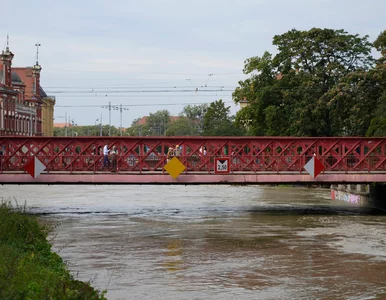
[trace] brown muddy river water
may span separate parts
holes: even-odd
[[[1,198],[14,197],[21,205],[25,201],[32,212],[40,214],[43,221],[58,224],[52,236],[53,249],[67,262],[75,278],[91,282],[94,287],[107,291],[107,299],[166,299],[170,300],[193,299],[386,299],[386,214],[365,211],[349,203],[330,201],[330,190],[296,187],[203,185],[187,186],[151,186],[147,185],[93,186],[6,186],[0,186]]]

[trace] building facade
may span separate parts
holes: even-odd
[[[55,102],[55,97],[48,97],[40,85],[40,79],[41,67],[37,61],[33,67],[17,68],[12,68],[12,62],[14,55],[10,50],[8,44],[6,49],[1,52],[0,59],[0,136],[53,136],[53,114]]]
[[[43,102],[42,109],[42,130],[43,136],[53,136],[54,134],[54,113],[55,97],[51,96],[47,96],[42,98]]]

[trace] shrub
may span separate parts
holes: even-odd
[[[2,201],[0,209],[0,299],[94,299],[105,299],[104,292],[101,293],[90,286],[90,284],[75,280],[70,274],[60,256],[51,251],[51,246],[47,241],[47,236],[49,231],[49,227],[40,225],[35,217],[27,214],[25,208],[13,207],[10,201],[6,202]]]

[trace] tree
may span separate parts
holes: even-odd
[[[67,136],[71,136],[75,137],[80,136],[100,136],[100,127],[98,126],[89,125],[85,126],[81,126],[77,125],[78,126],[70,126],[66,128],[58,127],[54,127],[54,136],[66,136],[66,130],[67,132]],[[111,126],[111,136],[120,136],[120,130],[114,126]],[[108,136],[109,130],[109,125],[106,125],[102,127],[102,135],[104,136]]]
[[[138,118],[133,121],[131,127],[127,128],[126,133],[131,136],[161,136],[165,134],[170,123],[170,115],[169,111],[165,110],[160,110],[154,113],[150,113],[146,120],[146,124],[140,124],[140,120],[143,118]]]
[[[150,134],[148,135],[153,135],[158,136],[165,135],[168,126],[170,122],[170,115],[169,111],[165,110],[158,110],[158,111],[154,113],[150,113],[148,119],[147,117],[146,123],[148,126],[150,130]]]
[[[223,136],[244,135],[245,133],[244,129],[240,127],[234,125],[231,118],[229,116],[230,110],[230,106],[226,107],[224,102],[220,98],[220,100],[210,103],[210,104],[204,116],[203,121],[203,135],[208,136]]]
[[[172,122],[171,123],[168,127],[166,134],[168,136],[190,136],[197,135],[197,130],[195,126],[193,126],[191,120],[185,117],[180,117],[180,118]]]
[[[386,30],[380,33],[380,34],[374,42],[374,47],[381,53],[382,57],[383,58],[381,62],[384,63],[384,58],[386,58]]]
[[[379,85],[382,89],[382,94],[379,98],[377,102],[376,108],[374,112],[374,116],[371,121],[369,127],[367,131],[367,136],[386,136],[386,30],[383,30],[378,37],[374,43],[374,47],[381,53],[381,57],[377,61],[374,77],[379,80]]]
[[[378,136],[385,132],[385,119],[386,79],[385,50],[385,46],[381,42],[385,43],[385,39],[386,31],[384,31],[373,44],[381,53],[381,58],[376,61],[375,67],[369,70],[357,70],[349,73],[342,77],[337,84],[324,95],[321,99],[321,106],[324,105],[328,110],[330,115],[331,125],[336,135],[349,135],[353,136],[376,135]]]
[[[380,97],[378,105],[376,110],[375,111],[374,118],[371,120],[370,125],[366,133],[367,136],[372,136],[385,137],[386,135],[386,93],[385,91],[381,97]]]
[[[191,126],[195,129],[191,131],[192,135],[198,135],[202,133],[203,129],[203,119],[206,112],[208,108],[208,104],[203,104],[199,105],[188,105],[184,107],[182,112],[180,114],[181,117],[185,117],[190,121],[191,125]]]
[[[344,76],[356,70],[367,70],[373,62],[371,55],[371,44],[366,36],[351,35],[342,30],[322,29],[314,28],[308,31],[299,31],[294,29],[273,38],[273,45],[277,46],[278,52],[274,57],[266,51],[262,57],[253,57],[245,61],[244,74],[250,74],[250,78],[239,82],[239,86],[232,95],[236,104],[247,98],[249,105],[236,114],[236,123],[241,124],[248,123],[253,134],[258,135],[330,136],[335,134],[331,124],[329,108],[320,99],[327,92]]]

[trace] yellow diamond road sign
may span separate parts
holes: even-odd
[[[164,169],[174,178],[172,179],[176,179],[186,168],[181,162],[178,158],[174,157],[164,166]]]

